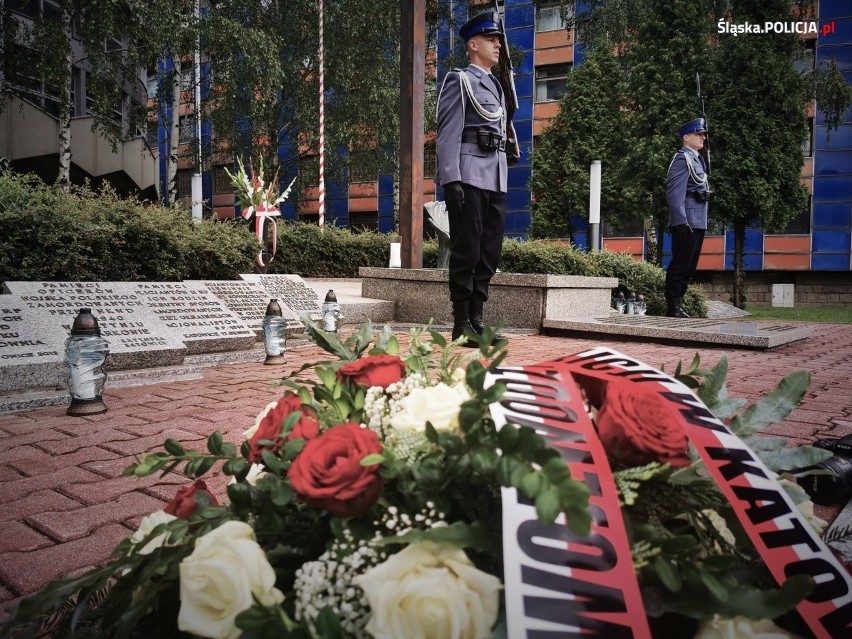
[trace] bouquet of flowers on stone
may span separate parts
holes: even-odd
[[[437,331],[412,329],[404,353],[388,326],[376,333],[368,323],[344,339],[306,320],[307,335],[337,359],[306,366],[283,381],[283,397],[265,407],[238,447],[213,432],[204,451],[188,450],[172,439],[125,470],[128,477],[180,471],[194,479],[163,509],[144,518],[138,530],[116,548],[110,564],[52,585],[22,602],[0,631],[15,636],[127,637],[457,639],[580,637],[737,637],[834,636],[820,630],[847,623],[850,605],[837,590],[849,578],[832,572],[834,591],[824,576],[833,565],[816,533],[800,526],[813,507],[795,483],[774,478],[823,460],[827,452],[808,447],[788,448],[776,438],[755,436],[762,428],[786,416],[808,387],[807,374],[794,373],[751,408],[726,395],[724,358],[711,370],[700,369],[698,360],[671,376],[608,349],[597,349],[534,366],[506,367],[505,341],[491,347],[491,329],[486,329],[479,351],[460,349]],[[202,477],[215,469],[232,477],[223,505],[208,490]]]
[[[249,172],[247,172],[241,159],[237,159],[238,170],[233,174],[225,168],[226,173],[231,181],[237,202],[243,209],[241,214],[244,219],[249,219],[254,215],[278,215],[278,205],[288,197],[294,183],[295,177],[284,191],[278,193],[279,173],[277,169],[269,185],[265,184],[263,176],[264,172],[263,157],[260,155],[258,171],[256,170],[253,161],[249,159]]]

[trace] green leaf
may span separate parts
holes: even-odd
[[[184,449],[182,445],[176,440],[171,438],[165,439],[164,446],[165,450],[172,455],[177,456],[182,456],[184,453]]]
[[[251,487],[247,484],[243,482],[235,482],[227,486],[227,492],[230,502],[235,506],[242,508],[250,508],[252,504]]]
[[[719,601],[725,602],[729,596],[729,588],[718,580],[711,572],[701,571],[700,576],[701,580],[714,597]]]
[[[498,444],[501,450],[504,454],[513,452],[520,440],[520,434],[517,428],[511,424],[507,424],[502,427],[498,433]]]
[[[428,541],[436,543],[447,543],[455,545],[461,548],[469,548],[479,551],[485,550],[488,546],[486,531],[480,522],[469,523],[461,521],[457,521],[447,526],[443,526],[427,529],[411,529],[403,535],[383,538],[375,542],[380,545],[388,545],[402,543],[408,544]]]
[[[366,456],[361,460],[360,464],[362,467],[366,467],[376,465],[383,463],[385,459],[382,454],[371,454]]]
[[[712,411],[721,391],[724,387],[724,382],[728,372],[728,362],[726,356],[722,355],[718,363],[709,371],[704,375],[703,381],[697,390],[696,394],[708,408]],[[695,358],[692,363],[698,366]],[[691,367],[690,375],[693,372]]]
[[[754,619],[768,618],[773,619],[791,610],[811,593],[814,587],[814,580],[808,575],[801,574],[791,576],[786,579],[780,588],[762,590],[749,585],[743,585],[732,590],[728,598],[719,607],[719,614],[726,617],[733,617],[741,615]]]
[[[208,437],[207,444],[208,449],[212,455],[222,455],[223,453],[222,449],[223,441],[223,437],[221,432],[215,431]]]
[[[802,398],[810,383],[810,374],[804,371],[796,371],[786,376],[776,388],[742,413],[731,420],[731,431],[740,436],[753,434],[772,424],[783,420],[792,411]]]
[[[682,586],[682,581],[680,573],[676,565],[669,560],[658,556],[653,561],[652,566],[659,579],[668,590],[672,592],[679,592]]]
[[[535,506],[538,519],[541,523],[548,525],[553,523],[561,511],[561,503],[557,491],[552,487],[540,492],[535,498]]]
[[[806,468],[826,460],[833,456],[830,451],[810,446],[792,446],[770,451],[755,450],[756,454],[770,470],[778,473]]]
[[[442,348],[442,349],[446,347],[447,341],[445,337],[439,332],[434,330],[430,330],[429,333],[434,344]]]
[[[538,493],[540,491],[543,484],[543,479],[541,475],[538,471],[533,471],[527,473],[522,479],[518,486],[518,490],[525,496],[529,498],[534,498]]]
[[[472,468],[478,473],[488,475],[493,472],[497,465],[499,457],[496,451],[488,447],[480,447],[471,451],[470,458]]]
[[[339,619],[332,606],[324,606],[320,611],[316,619],[315,628],[317,632],[322,639],[342,639],[343,635]]]

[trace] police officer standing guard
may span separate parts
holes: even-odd
[[[465,41],[470,65],[463,69],[452,69],[445,77],[437,104],[437,167],[435,182],[443,186],[450,230],[449,285],[454,317],[452,337],[455,341],[466,332],[481,333],[483,329],[483,305],[488,299],[489,283],[497,268],[501,252],[506,213],[507,169],[506,146],[506,103],[500,83],[489,71],[498,61],[502,44],[500,19],[496,11],[488,10],[474,17],[462,26],[459,33]],[[475,346],[469,340],[466,345]]]
[[[669,213],[668,227],[671,234],[672,257],[666,273],[665,292],[667,307],[667,316],[682,318],[690,317],[682,308],[683,298],[690,280],[696,270],[708,222],[708,204],[713,195],[709,188],[705,160],[699,152],[705,144],[707,133],[704,118],[696,118],[683,125],[676,131],[682,142],[682,146],[673,157],[668,168],[667,187],[667,201]]]

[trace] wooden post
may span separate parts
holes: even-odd
[[[422,268],[423,206],[423,172],[425,65],[425,0],[400,0],[401,6],[400,75],[401,89],[400,112],[400,146],[399,165],[400,193],[399,228],[401,247],[401,262],[403,268]]]

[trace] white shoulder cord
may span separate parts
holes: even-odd
[[[699,178],[694,169],[691,162],[684,153],[685,161],[690,177],[695,184],[702,186],[707,184],[707,177]],[[677,156],[682,151],[677,151],[673,156],[667,171],[670,171],[673,164]]]
[[[484,108],[475,98],[469,78],[464,70],[459,70],[458,73],[462,93],[467,95],[469,101],[479,116],[488,121],[494,122],[500,119],[502,132],[505,138],[505,124],[504,111],[501,104],[495,112],[491,112]],[[465,100],[462,99],[462,115],[463,121],[465,116]],[[443,86],[449,77],[449,73],[444,79],[441,92],[443,92]],[[436,118],[437,116],[437,104],[436,106]],[[438,103],[440,100],[440,93],[439,98]]]

